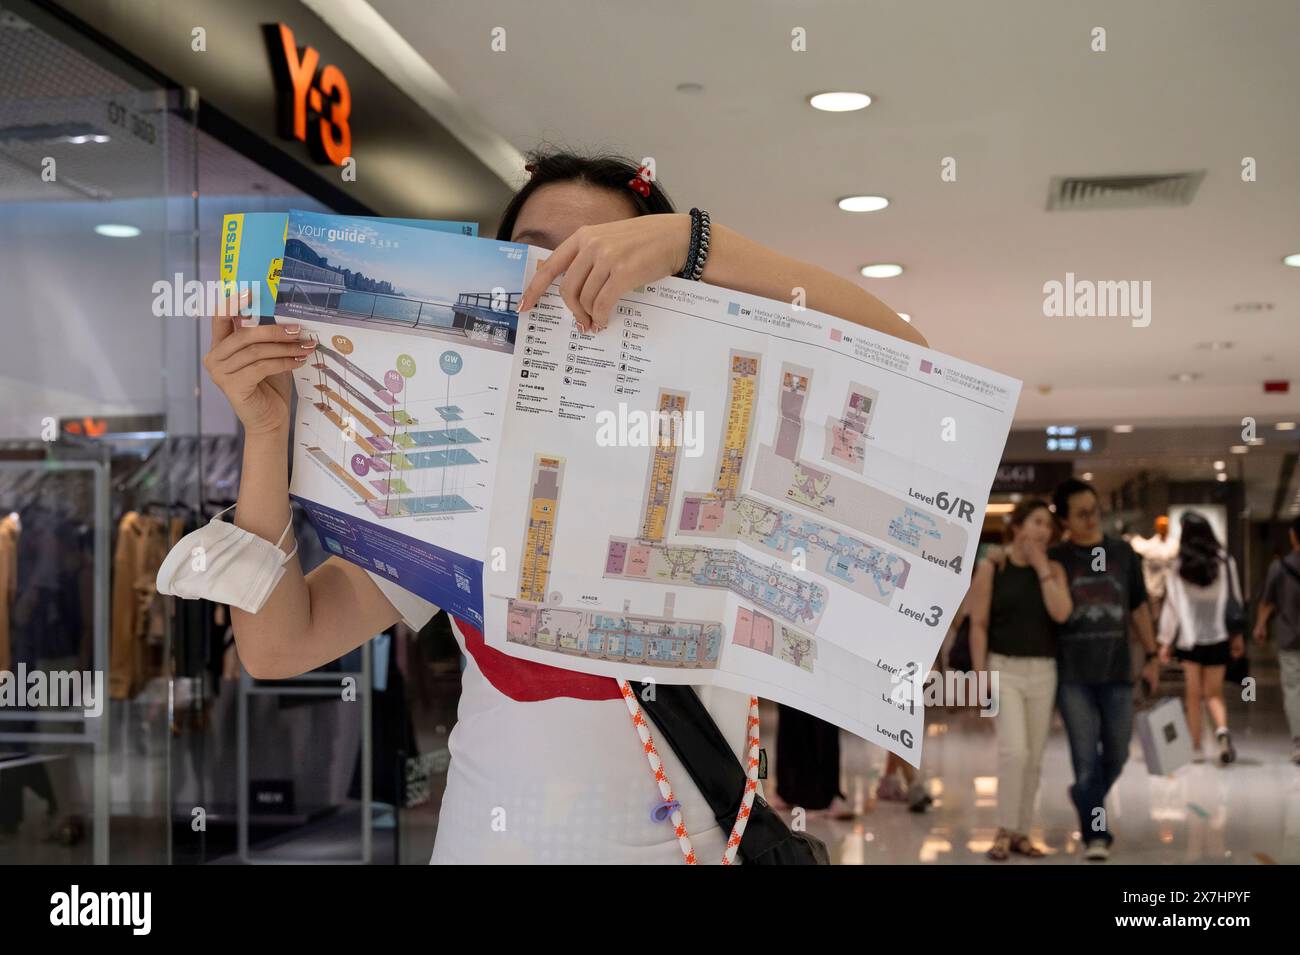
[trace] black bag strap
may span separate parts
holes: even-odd
[[[741,805],[747,779],[744,769],[709,713],[692,688],[687,685],[654,684],[650,693],[646,693],[647,684],[631,683],[642,707],[653,722],[659,734],[676,755],[705,799],[724,833],[730,834]],[[790,835],[790,831],[760,797],[756,796],[749,821],[741,843],[742,856],[752,858],[759,856]],[[769,825],[768,814],[776,825]]]

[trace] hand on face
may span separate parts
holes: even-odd
[[[1042,569],[1048,563],[1046,539],[1036,534],[1029,533],[1025,535],[1021,544],[1022,551],[1028,564],[1036,569]]]
[[[578,229],[556,248],[539,267],[520,301],[519,311],[521,315],[536,305],[541,296],[561,274],[559,293],[584,332],[598,331],[607,327],[615,303],[633,289],[681,271],[688,253],[691,225],[690,215],[680,214],[655,214],[585,226]]]

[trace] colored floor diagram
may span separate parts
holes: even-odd
[[[448,471],[480,463],[472,448],[482,439],[461,424],[464,409],[449,403],[433,408],[439,424],[424,424],[405,409],[410,382],[417,370],[410,355],[395,356],[394,367],[379,380],[349,357],[355,351],[352,341],[343,335],[333,335],[328,344],[318,340],[311,367],[315,372],[313,407],[357,449],[346,462],[337,460],[321,445],[308,446],[307,453],[378,518],[466,513],[477,509],[456,491],[457,480],[448,481]],[[448,379],[459,370],[459,356],[448,350],[439,362]]]
[[[807,571],[840,584],[861,595],[881,603],[889,603],[895,590],[904,588],[911,567],[906,559],[883,548],[749,496],[744,495],[724,508],[705,505],[693,510],[684,507],[681,533],[740,540],[758,549],[783,559],[782,564],[789,565],[802,555]],[[787,617],[790,622],[808,624],[807,619],[797,620]]]
[[[782,561],[759,562],[732,549],[695,546],[669,546],[635,539],[611,538],[608,549],[604,577],[643,580],[663,584],[725,589],[790,622],[814,628],[825,609],[829,593],[824,586],[799,577],[785,569],[789,563]]]
[[[860,474],[864,471],[866,438],[878,392],[874,389],[853,382],[848,390],[842,414],[839,418],[828,418],[825,425],[826,437],[824,457]]]
[[[530,482],[529,517],[523,546],[517,599],[508,601],[506,640],[510,642],[564,654],[624,663],[681,668],[711,668],[717,666],[724,632],[721,622],[675,619],[672,613],[674,599],[671,593],[666,596],[663,615],[632,613],[626,604],[621,612],[563,607],[563,594],[547,594],[558,523],[559,501],[563,484],[564,460],[556,455],[535,454]],[[660,474],[670,481],[674,464],[659,459]]]
[[[944,558],[965,553],[968,530],[957,522],[932,515],[913,506],[902,499],[865,483],[834,475],[805,463],[787,460],[777,455],[773,448],[761,444],[757,449],[757,461],[752,480],[753,489],[774,499],[788,501],[819,513],[857,531],[895,544],[901,549],[916,555],[941,554]]]
[[[664,539],[671,502],[672,489],[681,451],[681,440],[675,429],[680,429],[686,407],[687,394],[671,391],[660,391],[657,404],[659,426],[661,430],[653,447],[645,494],[645,504],[640,536],[646,540],[660,541]]]
[[[549,578],[551,558],[560,488],[564,469],[563,458],[538,455],[534,458],[533,479],[528,526],[525,539],[519,589],[519,599],[541,603],[546,599],[545,588]]]
[[[827,607],[832,583],[886,606],[907,583],[912,564],[898,552],[852,533],[857,531],[915,553],[937,545],[965,548],[965,530],[862,482],[835,475],[799,458],[813,371],[787,362],[780,368],[777,420],[772,446],[756,443],[753,482],[757,492],[817,513],[804,514],[741,491],[753,435],[762,356],[733,350],[728,357],[728,394],[712,488],[683,494],[676,530],[670,525],[682,446],[671,430],[686,416],[689,394],[663,388],[654,401],[661,432],[650,450],[636,536],[611,536],[604,555],[604,578],[727,591],[746,602],[736,618],[731,642],[812,672],[817,656],[816,629]],[[534,459],[518,596],[510,605],[507,640],[582,656],[676,666],[711,666],[719,652],[710,635],[723,633],[722,623],[674,620],[669,599],[663,616],[565,607],[561,595],[548,593],[564,468],[559,457],[538,454]],[[878,398],[876,390],[851,382],[841,417],[826,420],[826,457],[860,472],[865,464],[866,438]],[[668,543],[672,534],[716,539],[717,543]],[[755,557],[724,544],[740,541],[766,557]],[[820,514],[849,529],[843,530],[819,518]]]
[[[670,617],[551,607],[511,600],[507,621],[507,639],[513,642],[569,654],[615,662],[679,668],[712,668],[717,665],[722,643],[721,623],[675,619]]]
[[[678,525],[679,534],[742,541],[781,560],[773,562],[773,571],[792,566],[800,558],[807,571],[878,602],[888,604],[895,590],[905,587],[911,565],[900,555],[817,521],[737,492],[738,481],[725,487],[721,481],[711,492],[684,493]],[[753,480],[756,489],[778,500],[789,500],[853,526],[846,518],[861,519],[856,497],[839,504],[831,491],[833,477],[827,472],[798,461],[806,405],[812,383],[812,370],[786,362],[781,368],[777,423],[773,446],[758,445]],[[791,588],[783,578],[761,591],[755,605],[791,623],[814,628],[829,592],[804,578],[788,574],[802,589]],[[733,352],[731,397],[728,418],[734,432],[744,432],[744,441],[724,441],[724,453],[731,455],[719,464],[718,475],[728,473],[725,465],[738,458],[734,473],[742,471],[753,410],[754,389],[736,389],[736,356]],[[864,436],[877,393],[854,384],[845,403],[859,417],[853,424]],[[635,573],[663,573],[664,560],[657,560],[640,545],[628,544],[627,566]],[[902,504],[862,483],[844,481],[847,490],[862,490],[876,496],[871,503]],[[748,372],[754,386],[757,382],[757,358]],[[748,403],[738,409],[737,394],[748,394]],[[885,525],[874,536],[889,540]],[[620,557],[611,541],[610,560]],[[813,600],[810,606],[800,605],[804,596]]]
[[[810,673],[814,672],[817,646],[815,638],[800,632],[761,613],[743,607],[738,609],[732,637],[733,644],[750,648],[801,668]]]
[[[671,506],[680,444],[661,442],[653,449],[642,514],[640,535],[636,538],[610,537],[603,576],[689,586],[726,589],[793,623],[813,625],[823,614],[828,596],[826,588],[792,574],[777,561],[764,564],[724,548],[664,545],[667,511]],[[755,407],[760,357],[754,354],[734,351],[728,355],[728,397],[713,490],[695,497],[720,506],[735,498],[743,472]],[[661,391],[656,404],[662,416],[676,411],[679,418],[686,412],[686,396],[678,392]]]
[[[917,556],[949,558],[965,553],[969,530],[957,522],[929,514],[916,508],[906,500],[865,483],[838,475],[800,460],[798,455],[802,434],[804,405],[812,385],[812,371],[786,362],[781,371],[780,417],[772,446],[759,444],[751,488],[776,500],[786,501],[818,512],[854,530],[891,543]],[[839,459],[832,436],[835,427],[853,431],[854,438],[845,437],[846,447],[853,447],[860,438],[863,442],[879,395],[873,390],[853,383],[846,398],[844,419],[828,419],[828,457]],[[840,463],[854,465],[852,459]]]

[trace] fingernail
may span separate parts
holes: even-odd
[[[299,363],[306,362],[309,356],[297,356],[293,359]]]
[[[301,326],[296,324],[291,324],[282,326],[287,335],[297,335],[301,330]]]
[[[305,341],[300,343],[301,347],[304,349],[313,349],[317,346],[315,341]]]

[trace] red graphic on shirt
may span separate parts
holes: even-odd
[[[505,695],[518,702],[534,702],[563,697],[594,701],[622,698],[617,681],[611,678],[577,672],[513,657],[487,645],[481,631],[457,617],[455,622],[464,640],[466,649],[492,686]]]

